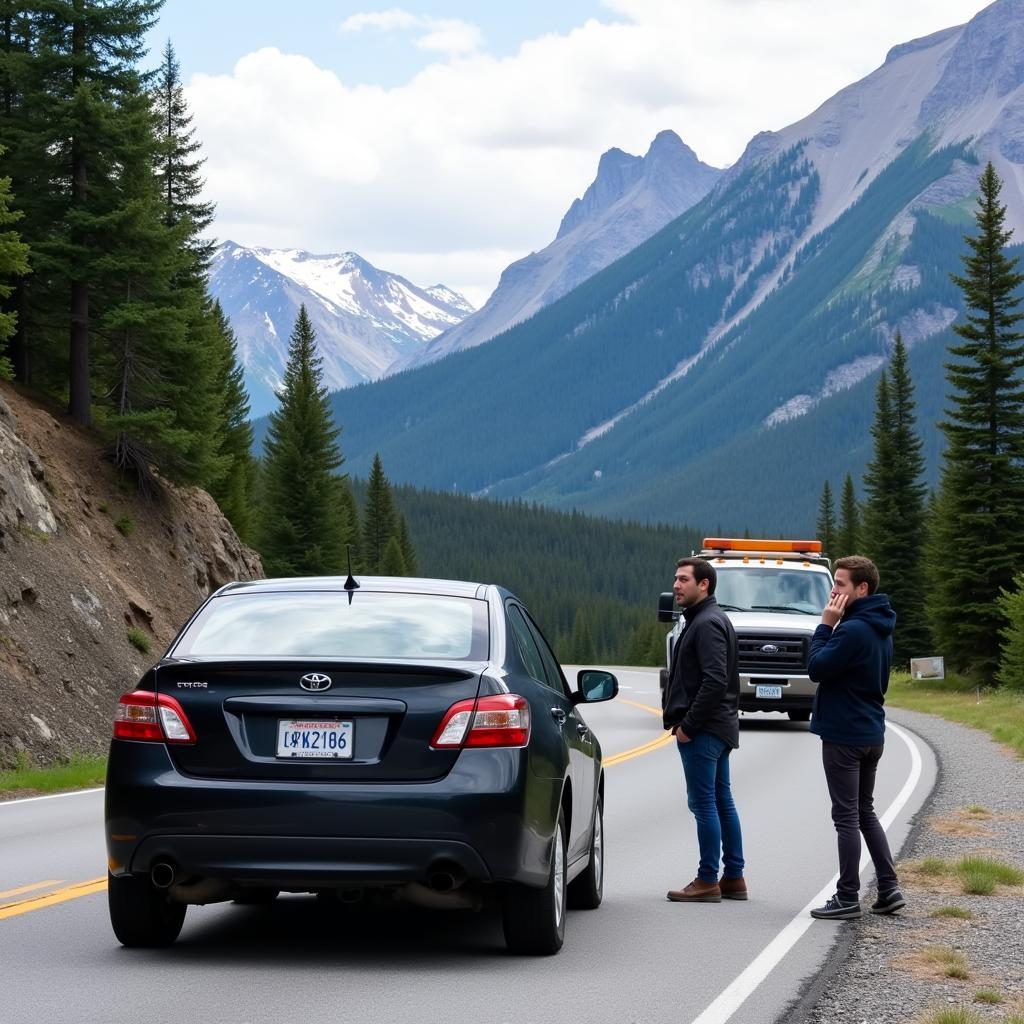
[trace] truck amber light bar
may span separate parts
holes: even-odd
[[[705,549],[741,551],[777,552],[822,553],[822,543],[817,540],[773,540],[741,538],[704,538],[703,545]]]

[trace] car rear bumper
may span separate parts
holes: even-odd
[[[445,862],[471,881],[517,882],[542,886],[548,877],[551,841],[558,804],[557,781],[538,779],[529,769],[525,749],[483,749],[463,752],[447,777],[426,783],[395,784],[282,782],[198,779],[179,773],[163,744],[115,740],[111,745],[106,788],[106,837],[109,868],[113,874],[147,874],[156,862],[170,862],[179,876],[222,878],[238,883],[318,888],[333,885],[388,885],[425,880]],[[529,809],[544,807],[541,821]]]
[[[490,881],[493,876],[477,851],[467,844],[456,841],[365,838],[199,835],[150,835],[135,847],[128,870],[133,874],[149,874],[155,864],[164,863],[171,865],[179,877],[223,878],[244,886],[268,886],[302,889],[353,884],[403,884],[410,881],[427,880],[442,871],[460,879]]]

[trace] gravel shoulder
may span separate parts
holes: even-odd
[[[887,708],[891,720],[912,730],[933,748],[938,762],[938,778],[934,792],[919,814],[896,863],[908,908],[893,918],[867,914],[860,920],[840,923],[836,946],[822,973],[808,988],[799,1004],[784,1015],[785,1024],[877,1024],[925,1021],[934,1010],[968,1007],[981,1020],[1001,1021],[1024,1016],[1024,887],[999,887],[992,896],[965,895],[954,880],[914,872],[914,864],[928,857],[951,861],[976,853],[1024,869],[1024,762],[980,731],[917,712]],[[951,950],[966,957],[967,979],[946,977],[945,968],[927,960],[928,947]],[[934,915],[936,910],[958,906],[972,915],[967,920]],[[977,1000],[977,993],[991,993],[1001,1001],[990,1003]],[[873,884],[869,882],[861,896],[873,900]]]

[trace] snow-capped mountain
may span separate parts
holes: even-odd
[[[377,269],[355,253],[319,255],[292,249],[247,248],[228,240],[217,248],[210,272],[210,295],[218,299],[236,334],[253,416],[260,416],[276,408],[275,392],[286,365],[289,339],[300,307],[304,303],[316,331],[326,387],[334,390],[381,377],[396,363],[474,311],[462,296],[441,284],[422,289],[400,276]]]
[[[810,528],[824,479],[838,488],[846,471],[858,478],[869,455],[875,381],[899,330],[909,346],[922,433],[934,483],[947,385],[942,374],[953,321],[962,314],[962,296],[949,275],[962,272],[963,234],[973,232],[978,177],[988,159],[996,165],[1014,245],[1024,243],[1024,0],[997,0],[964,25],[894,47],[878,70],[839,92],[802,120],[778,132],[758,134],[702,201],[592,279],[487,343],[339,398],[350,471],[363,474],[378,451],[394,480],[632,518],[778,530]],[[492,429],[465,445],[465,422],[491,422]],[[559,244],[585,227],[571,212]],[[608,166],[625,179],[633,166],[616,158]],[[442,347],[459,327],[434,342]],[[596,207],[604,192],[589,193]]]
[[[582,197],[575,200],[563,218],[555,240],[550,245],[508,266],[502,274],[497,288],[481,309],[410,356],[405,365],[421,364],[489,340],[564,295],[657,232],[707,194],[723,172],[702,162],[673,130],[659,132],[642,158],[614,148],[601,155],[597,175]]]

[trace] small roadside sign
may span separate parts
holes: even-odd
[[[944,664],[944,657],[938,657],[914,658],[910,661],[912,679],[945,679]]]

